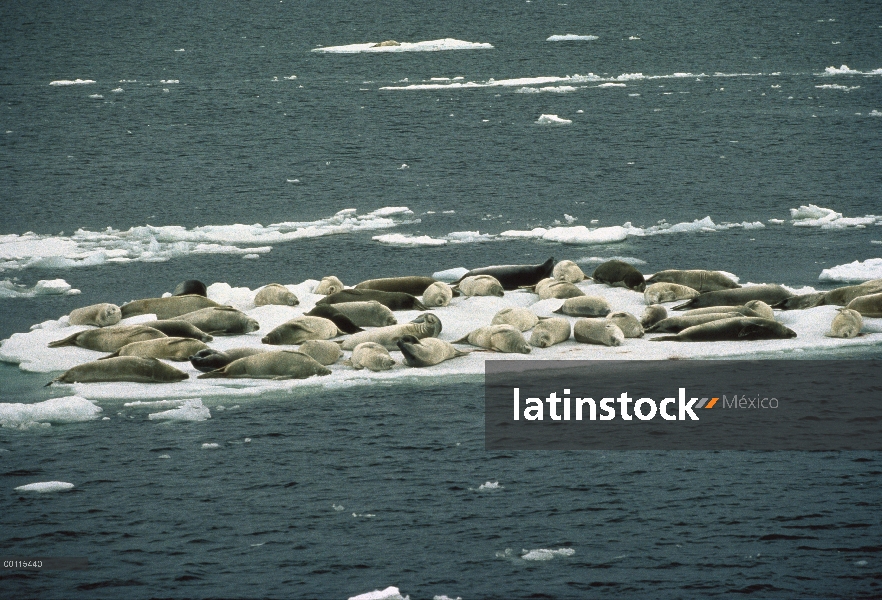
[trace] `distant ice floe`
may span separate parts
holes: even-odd
[[[312,52],[347,54],[358,53],[403,52],[428,52],[454,50],[489,49],[494,49],[490,43],[480,43],[458,40],[451,38],[441,39],[411,43],[402,41],[399,45],[391,45],[379,46],[379,42],[375,42],[337,46],[314,48]]]
[[[428,246],[440,246],[452,244],[475,243],[495,240],[497,237],[490,234],[483,234],[478,231],[460,231],[458,232],[452,232],[441,238],[433,238],[427,235],[419,236],[412,236],[404,234],[391,234],[375,236],[372,239],[386,245],[390,245],[407,247]]]
[[[476,491],[497,490],[504,489],[504,486],[500,485],[498,481],[488,481],[482,484],[474,490]],[[473,489],[472,487],[468,489]]]
[[[31,298],[40,296],[59,295],[77,295],[81,293],[81,290],[72,288],[72,286],[63,279],[56,279],[52,280],[40,280],[32,289],[25,286],[18,285],[9,280],[4,280],[0,281],[0,299],[5,298]]]
[[[869,71],[862,71],[850,69],[847,65],[842,65],[838,68],[832,66],[825,68],[824,75],[882,75],[882,68]]]
[[[17,403],[0,403],[0,427],[25,430],[40,427],[46,427],[56,424],[84,422],[96,419],[103,410],[87,399],[79,396],[68,396],[31,404]]]
[[[514,91],[517,93],[568,93],[577,91],[579,88],[571,86],[547,86],[545,87],[538,88],[522,87]]]
[[[882,112],[879,111],[874,109],[867,115],[877,117],[882,117]]]
[[[74,79],[76,80],[59,80],[53,81],[48,84],[51,86],[61,86],[80,85],[84,85],[93,84],[97,82],[94,80]]]
[[[180,407],[157,413],[153,413],[148,415],[149,420],[164,420],[173,421],[196,422],[207,420],[211,418],[211,414],[209,410],[198,397],[187,401]]]
[[[815,88],[820,89],[828,89],[839,90],[849,92],[856,89],[858,89],[862,86],[846,86],[835,84],[826,84],[822,85],[816,85]]]
[[[567,34],[565,35],[552,35],[545,40],[548,41],[591,41],[599,39],[598,36],[590,35],[583,35]]]
[[[67,491],[76,487],[72,483],[57,481],[50,481],[48,482],[39,482],[16,487],[14,491],[23,492],[48,493]]]
[[[861,228],[882,222],[882,216],[868,215],[861,217],[846,218],[842,214],[831,209],[809,204],[790,210],[792,225],[799,227],[818,227],[824,229],[842,229],[850,227]]]
[[[525,561],[548,561],[560,557],[569,557],[575,555],[575,550],[571,548],[549,549],[541,549],[521,550],[521,553],[518,555],[513,552],[511,548],[507,548],[504,552],[497,552],[496,556],[500,558],[519,559]]]
[[[864,261],[856,261],[843,265],[839,265],[822,271],[819,277],[819,281],[845,282],[860,281],[867,281],[877,279],[882,279],[882,258],[872,258]]]
[[[555,114],[541,114],[535,123],[542,125],[562,125],[571,124],[572,120],[562,118]]]
[[[398,587],[390,586],[383,590],[377,590],[350,597],[348,600],[410,600],[410,596],[402,596]]]
[[[110,227],[102,231],[77,230],[72,236],[37,234],[33,233],[0,235],[0,270],[35,268],[68,268],[135,261],[146,262],[160,262],[192,254],[229,254],[248,255],[269,253],[272,245],[323,236],[391,228],[399,225],[419,222],[408,207],[385,207],[363,215],[356,214],[356,209],[344,209],[330,217],[308,222],[284,222],[265,226],[260,224],[210,225],[188,229],[181,226],[154,227],[149,225],[119,231]]]

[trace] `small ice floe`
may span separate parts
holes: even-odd
[[[179,48],[181,49],[176,49],[173,51],[178,52],[185,52],[185,49],[183,48]]]
[[[866,566],[868,563],[868,561],[864,560],[858,560],[860,561],[856,561],[855,564],[857,566]]]
[[[340,512],[346,509],[345,508],[343,505],[338,505],[334,503],[332,506],[333,510],[339,512]]]
[[[296,178],[293,179],[289,178],[285,180],[287,181],[285,182],[292,183],[300,183],[300,180]]]
[[[320,47],[313,49],[312,52],[345,54],[358,53],[391,52],[417,52],[436,51],[482,49],[494,49],[490,43],[477,43],[447,38],[442,39],[411,43],[389,40],[381,42],[372,42],[346,45],[342,46]]]
[[[85,398],[78,396],[68,396],[31,404],[17,403],[0,403],[0,427],[19,429],[30,429],[36,427],[47,427],[53,424],[85,422],[96,419],[102,411],[100,407]]]
[[[629,36],[628,40],[641,40],[641,38],[637,36]]]
[[[532,549],[530,550],[522,549],[520,555],[516,555],[511,548],[506,548],[505,551],[496,553],[497,558],[518,559],[525,561],[548,561],[556,558],[574,556],[575,550],[571,548],[549,549]]]
[[[560,125],[571,124],[572,120],[561,118],[555,114],[541,114],[535,123],[542,125]]]
[[[862,86],[846,86],[835,84],[826,84],[822,85],[816,85],[815,88],[822,89],[826,89],[839,90],[849,92],[856,89],[858,89]]]
[[[168,79],[170,80],[160,80],[160,83],[163,84],[177,84],[181,82],[178,80],[174,80]]]
[[[767,222],[771,224],[775,224],[777,225],[784,224],[786,220],[780,219],[768,219]]]
[[[447,244],[448,240],[433,238],[427,235],[419,236],[412,236],[404,234],[388,234],[371,237],[373,240],[383,244],[397,246],[411,247],[422,246],[442,246]]]
[[[792,224],[798,227],[818,227],[824,229],[844,229],[850,227],[862,228],[882,221],[882,216],[868,215],[861,217],[845,218],[843,214],[828,208],[810,204],[794,209],[790,209]]]
[[[450,282],[455,281],[463,277],[469,270],[463,267],[449,269],[435,272],[432,274],[432,278],[441,281]]]
[[[104,97],[103,95],[99,94],[93,94],[89,95],[89,98],[94,99],[103,99]]]
[[[112,93],[120,93],[124,92],[124,89],[120,87],[118,87],[111,90]]]
[[[242,256],[243,259],[252,260],[258,259],[260,258],[260,254],[255,254],[251,253],[253,254],[246,254]]]
[[[403,163],[398,169],[399,170],[405,170],[409,168],[409,166],[408,165]]]
[[[48,84],[51,86],[59,86],[82,85],[93,84],[97,82],[94,80],[74,79],[76,80],[59,80],[53,81]]]
[[[390,586],[382,590],[376,590],[350,597],[348,600],[410,600],[410,596],[402,596],[398,587]]]
[[[851,263],[840,265],[827,269],[823,269],[819,277],[820,281],[848,282],[855,281],[866,281],[882,278],[882,258],[872,258],[864,261],[855,261]]]
[[[437,595],[433,597],[433,600],[462,600],[462,598],[458,596],[456,598],[452,598],[446,595]]]
[[[171,458],[170,455],[164,454],[157,457],[159,459],[169,459]]]
[[[0,281],[0,298],[32,298],[37,296],[60,295],[77,295],[82,292],[74,288],[63,279],[56,279],[54,280],[40,280],[32,289],[25,286],[18,285],[9,280]]]
[[[366,513],[362,514],[352,513],[353,518],[372,518],[377,516],[374,514]]]
[[[564,35],[552,35],[545,40],[548,41],[591,41],[599,39],[598,36],[590,35],[584,35],[566,34]]]
[[[73,489],[75,487],[72,483],[57,481],[50,481],[48,482],[39,482],[16,487],[14,491],[24,492],[47,493],[66,491]]]
[[[197,422],[206,420],[211,418],[211,414],[208,408],[203,405],[201,399],[196,398],[185,401],[181,407],[157,413],[153,413],[148,415],[149,420],[165,420],[174,421]],[[203,443],[203,448],[210,447]],[[212,447],[219,447],[215,443]]]
[[[218,449],[221,445],[217,443],[203,443],[201,446],[202,449]]]
[[[487,481],[479,486],[478,488],[469,488],[470,491],[480,491],[499,490],[505,488],[497,481]]]
[[[623,87],[627,87],[627,85],[623,83],[609,82],[601,84],[595,87],[600,88],[604,88]]]
[[[245,438],[243,441],[243,443],[249,443],[253,440],[250,438]]]
[[[879,111],[874,109],[869,114],[868,112],[868,116],[881,117],[882,117],[882,112]]]
[[[283,78],[286,80],[296,80],[297,78],[297,76],[295,75],[291,75]]]

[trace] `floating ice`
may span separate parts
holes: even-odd
[[[628,237],[629,233],[628,229],[620,226],[606,227],[591,230],[584,226],[576,226],[572,227],[561,227],[549,229],[542,237],[543,240],[571,244],[595,244],[612,243],[622,241]]]
[[[103,95],[99,94],[93,94],[89,95],[89,98],[94,99],[103,99],[104,97]]]
[[[538,88],[523,87],[516,90],[517,93],[544,93],[548,92],[557,93],[567,93],[577,91],[578,88],[571,86],[548,86],[544,87]]]
[[[579,258],[573,261],[580,264],[598,264],[613,260],[618,260],[635,266],[648,264],[643,260],[638,258],[625,256],[615,256],[603,257],[590,256]]]
[[[548,231],[547,229],[539,227],[528,231],[520,230],[510,230],[504,231],[499,234],[500,237],[517,238],[542,238]]]
[[[59,86],[82,85],[93,84],[97,82],[94,80],[74,79],[76,80],[59,80],[53,81],[48,84],[51,86]]]
[[[575,550],[571,548],[561,548],[556,550],[544,549],[522,550],[521,559],[528,561],[546,561],[551,560],[556,557],[567,557],[575,555]]]
[[[90,421],[97,418],[102,409],[87,399],[79,396],[68,396],[31,404],[17,403],[0,403],[0,426],[8,428],[23,429],[29,429],[38,424],[50,423],[70,423]]]
[[[419,236],[412,236],[404,234],[388,234],[371,237],[372,239],[386,245],[403,246],[407,247],[426,246],[442,246],[447,244],[448,240],[433,238],[427,235]]]
[[[459,279],[467,273],[469,269],[461,267],[436,272],[432,274],[432,277],[437,280],[444,281],[455,281]]]
[[[628,87],[623,83],[612,82],[607,82],[609,83],[604,83],[597,86],[595,87],[600,88],[624,87]]]
[[[598,36],[588,35],[587,36],[571,34],[567,34],[563,35],[552,35],[545,40],[548,41],[591,41],[599,39]]]
[[[823,85],[816,85],[815,88],[822,89],[827,89],[840,90],[848,92],[859,88],[862,86],[846,86],[835,84],[825,84]]]
[[[505,487],[500,485],[498,481],[495,482],[487,481],[476,489],[480,491],[483,490],[489,490],[502,489]]]
[[[0,298],[32,298],[37,296],[52,295],[77,295],[82,292],[77,289],[72,289],[72,286],[62,279],[57,279],[53,280],[41,280],[32,288],[18,285],[8,280],[0,281]]]
[[[201,399],[197,398],[195,399],[187,400],[181,407],[157,413],[148,414],[149,420],[165,420],[195,422],[203,421],[212,418],[209,409],[203,405]]]
[[[831,209],[810,204],[801,206],[796,209],[790,209],[792,224],[798,227],[818,227],[824,229],[842,229],[850,227],[860,228],[875,224],[878,222],[882,223],[882,216],[868,215],[861,217],[845,218],[842,214]]]
[[[478,43],[458,40],[451,38],[440,39],[413,43],[402,42],[398,45],[380,46],[375,43],[367,43],[315,48],[312,52],[329,53],[339,53],[343,54],[358,53],[399,52],[416,52],[435,51],[481,49],[493,49],[492,45],[488,43]]]
[[[409,600],[409,596],[402,596],[400,593],[399,588],[391,586],[383,590],[377,590],[351,597],[347,600]]]
[[[571,124],[573,121],[558,117],[558,115],[550,114],[543,114],[539,116],[535,124],[546,125],[558,125]]]
[[[74,484],[58,481],[51,481],[49,482],[39,482],[16,487],[14,491],[25,492],[48,493],[54,492],[65,491],[75,488]]]
[[[202,449],[218,449],[221,445],[217,443],[203,443],[201,446]]]
[[[862,262],[856,261],[844,265],[840,265],[827,269],[823,269],[819,277],[821,281],[849,282],[856,281],[867,281],[875,279],[882,279],[882,258],[871,258]]]
[[[879,111],[874,109],[869,113],[867,114],[870,116],[878,117],[882,116],[882,112]]]

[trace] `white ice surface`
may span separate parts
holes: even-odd
[[[39,280],[33,288],[18,285],[8,280],[4,280],[0,281],[0,298],[31,298],[39,296],[56,295],[77,295],[82,292],[77,289],[73,289],[72,286],[63,279],[56,279],[54,280]]]
[[[97,82],[95,80],[79,79],[72,80],[56,80],[49,83],[50,86],[59,86],[82,85],[93,84]]]
[[[572,120],[562,118],[557,115],[553,114],[541,114],[537,120],[535,124],[546,125],[558,125],[571,124]]]
[[[565,34],[563,35],[552,35],[545,40],[548,41],[590,41],[597,40],[599,37],[592,35],[585,35]]]
[[[376,590],[351,597],[348,600],[409,600],[409,596],[402,596],[398,587],[390,586],[382,590]]]
[[[282,392],[306,398],[321,390],[330,392],[363,385],[387,384],[404,379],[428,381],[474,380],[483,376],[485,360],[555,359],[656,360],[675,358],[730,358],[763,355],[785,357],[807,352],[823,353],[839,348],[882,344],[882,319],[864,318],[864,335],[849,339],[825,338],[838,306],[821,306],[810,309],[778,312],[776,318],[799,334],[795,339],[713,343],[649,342],[651,337],[626,339],[622,346],[610,347],[577,343],[572,339],[549,348],[536,348],[528,355],[476,351],[429,368],[412,368],[404,365],[399,350],[391,353],[397,364],[390,370],[376,373],[351,368],[339,362],[330,366],[331,375],[300,380],[195,379],[200,373],[187,362],[168,362],[191,375],[187,381],[165,384],[119,383],[53,384],[67,387],[78,396],[92,400],[119,399],[138,401],[197,398],[206,399],[251,397]],[[48,348],[47,344],[89,327],[68,325],[66,318],[44,322],[29,332],[14,334],[0,345],[0,360],[18,364],[23,371],[47,373],[61,371],[101,357],[103,353],[76,347]],[[318,282],[307,280],[299,284],[286,286],[300,298],[299,306],[253,306],[255,291],[216,283],[208,288],[209,297],[220,302],[232,304],[257,320],[261,326],[259,331],[237,336],[217,336],[209,346],[221,350],[244,346],[268,349],[296,348],[292,346],[266,346],[260,339],[273,328],[312,309],[321,296],[310,293]],[[432,309],[444,326],[439,338],[454,342],[473,330],[490,323],[497,311],[510,306],[528,307],[541,317],[564,317],[552,312],[564,302],[556,299],[539,301],[537,294],[523,290],[507,291],[504,297],[455,297],[448,306]],[[640,318],[645,308],[644,294],[585,281],[575,284],[588,294],[601,296],[609,302],[614,312],[627,311]],[[421,315],[421,311],[396,311],[398,323],[405,323]],[[122,324],[154,320],[153,314],[123,319]],[[793,289],[794,293],[810,293],[814,288]],[[462,350],[475,350],[467,345],[459,345]],[[576,318],[564,316],[573,324]]]
[[[147,416],[151,420],[161,420],[176,421],[195,422],[202,421],[212,418],[209,409],[203,405],[200,398],[187,400],[181,407],[157,413],[152,413]]]
[[[821,281],[847,282],[866,281],[876,279],[882,279],[882,258],[871,258],[864,261],[855,261],[851,263],[840,265],[827,269],[823,269],[819,277]]]
[[[74,484],[58,481],[51,481],[49,482],[39,482],[16,487],[14,491],[24,492],[47,493],[65,491],[75,488]]]
[[[60,398],[54,398],[41,402],[28,404],[22,403],[0,403],[0,426],[9,428],[22,429],[27,429],[36,425],[47,423],[52,424],[82,422],[97,419],[102,409],[90,401],[80,396],[68,396]]]
[[[842,229],[850,227],[862,228],[868,226],[882,223],[882,216],[868,215],[861,217],[844,217],[842,213],[837,212],[832,209],[817,206],[813,204],[808,204],[795,209],[790,209],[792,224],[798,227],[817,227],[823,229]]]
[[[458,40],[451,38],[432,40],[412,43],[402,42],[397,46],[384,46],[378,47],[374,45],[383,41],[336,46],[314,48],[312,52],[349,54],[356,53],[410,52],[443,51],[452,50],[493,49],[492,45],[488,43],[480,43]]]

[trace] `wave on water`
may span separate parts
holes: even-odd
[[[866,281],[877,279],[882,279],[882,258],[871,258],[862,262],[858,261],[822,270],[818,280],[824,281],[839,282]]]
[[[566,34],[564,35],[552,35],[545,40],[548,41],[591,41],[599,39],[598,36],[591,35],[583,36],[585,35]]]
[[[493,49],[492,45],[488,43],[469,42],[450,38],[410,43],[406,42],[395,42],[391,43],[385,42],[374,42],[337,46],[314,48],[312,52],[345,54],[362,53],[405,52],[429,52],[453,50]]]
[[[41,280],[32,288],[16,284],[9,280],[4,280],[0,281],[0,298],[32,298],[40,296],[63,295],[77,295],[81,293],[81,290],[72,288],[72,286],[63,279],[55,279],[53,280]]]
[[[60,86],[83,85],[93,84],[97,82],[94,80],[74,79],[76,80],[59,80],[53,81],[48,84],[51,86]]]
[[[180,226],[140,226],[121,231],[109,227],[102,231],[77,230],[72,236],[37,234],[33,233],[0,235],[0,271],[33,268],[67,268],[136,261],[147,262],[160,262],[192,254],[236,254],[246,256],[271,252],[271,245],[318,237],[383,229],[419,222],[408,207],[385,207],[363,215],[356,214],[356,209],[345,209],[330,217],[308,222],[284,222],[265,226],[260,224],[208,225],[190,229]]]

